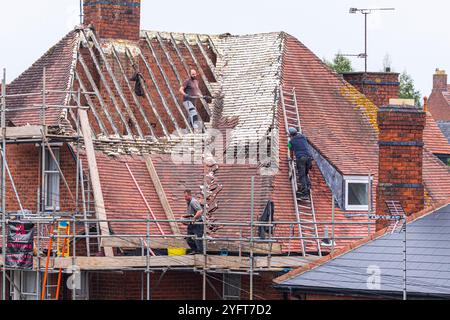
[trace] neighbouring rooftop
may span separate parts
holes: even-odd
[[[447,203],[431,210],[426,210],[411,217],[406,227],[406,235],[402,228],[402,222],[398,223],[398,228],[391,231],[386,229],[364,240],[358,242],[329,256],[293,271],[275,280],[277,288],[312,292],[369,295],[381,298],[392,297],[401,297],[405,288],[404,271],[406,267],[406,290],[409,297],[429,297],[448,298],[450,294],[450,273],[447,266],[450,262],[449,250],[450,246],[449,230],[450,226],[450,203],[447,199]],[[404,249],[406,245],[406,266],[404,259]]]

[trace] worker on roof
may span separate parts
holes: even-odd
[[[298,132],[296,128],[289,128],[290,141],[288,145],[290,152],[290,161],[295,158],[296,165],[298,178],[297,183],[298,186],[297,191],[297,197],[304,200],[308,200],[309,198],[311,185],[310,180],[308,175],[310,170],[312,166],[312,158],[308,148],[308,143],[306,137],[302,134]]]
[[[203,241],[202,239],[204,235],[204,218],[202,205],[200,203],[196,198],[192,197],[192,192],[187,188],[184,192],[184,198],[187,203],[187,214],[182,217],[191,219],[191,223],[190,221],[187,228],[187,233],[188,237],[186,239],[187,243],[191,249],[191,254],[203,254]],[[191,237],[195,235],[195,238]]]
[[[195,101],[198,99],[205,98],[199,88],[199,84],[197,78],[197,72],[193,68],[190,72],[190,78],[185,81],[179,90],[183,97],[183,104],[186,109],[189,116],[189,120],[191,125],[194,129],[194,130],[201,129],[201,124],[200,119],[195,106]]]

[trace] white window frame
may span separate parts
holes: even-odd
[[[241,298],[240,296],[242,284],[242,278],[240,274],[224,273],[223,276],[223,300],[240,300]],[[227,287],[232,287],[232,290],[236,290],[238,291],[238,295],[227,295],[226,292],[226,288],[229,288]],[[231,286],[234,284],[230,281],[229,277],[234,277],[239,278],[238,283],[239,281],[239,285],[235,287],[235,286]]]
[[[45,182],[44,189],[44,193],[45,211],[60,211],[60,172],[57,170],[48,170],[46,169],[48,165],[48,161],[45,161],[44,176],[45,176],[44,181]],[[55,190],[56,190],[55,194],[57,195],[56,208],[51,204],[47,204],[48,196],[48,183],[50,175],[54,175],[57,177],[56,182]],[[60,150],[59,146],[51,146],[53,154],[54,154],[59,166],[60,164]],[[52,161],[54,160],[47,147],[45,150],[45,160],[49,159]]]
[[[38,285],[37,274],[35,271],[29,271],[16,270],[14,273],[14,284],[18,287],[14,288],[13,297],[14,300],[38,300],[37,285]],[[29,291],[25,288],[29,285],[31,287],[31,291]],[[17,289],[20,288],[20,291]]]
[[[344,203],[346,212],[347,211],[368,211],[371,199],[371,197],[369,197],[370,189],[372,184],[368,182],[370,181],[368,176],[344,176],[344,184],[345,190],[344,195],[345,199]],[[349,193],[348,190],[348,185],[353,183],[357,183],[359,184],[363,183],[367,184],[367,192],[368,192],[367,196],[368,204],[366,205],[349,205],[348,200]],[[371,178],[371,181],[373,181],[373,178]]]
[[[83,272],[83,271],[79,273],[80,277],[80,283],[81,287],[80,289],[76,289],[76,299],[79,300],[89,300],[89,273],[87,272]]]

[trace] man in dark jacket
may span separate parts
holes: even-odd
[[[290,139],[289,144],[289,148],[291,157],[291,161],[295,155],[298,178],[297,198],[298,197],[305,200],[309,199],[310,189],[311,186],[308,174],[311,168],[312,164],[312,158],[309,151],[308,147],[308,143],[306,137],[302,134],[298,132],[295,128],[289,128]]]

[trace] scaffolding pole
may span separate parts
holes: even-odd
[[[207,197],[206,188],[206,178],[204,175],[203,182],[203,190],[204,207],[204,211],[202,217],[204,223],[203,226],[203,237],[202,241],[203,245],[203,253],[202,251],[204,263],[203,268],[202,290],[202,297],[205,302],[206,298],[206,286],[207,276],[206,271],[207,267],[207,263],[206,232],[207,226],[205,223],[207,215],[208,209]]]
[[[6,171],[6,163],[5,159],[6,155],[6,98],[6,69],[3,69],[2,88],[2,98],[1,115],[2,137],[2,147],[3,151],[2,156],[2,180],[1,184],[2,200],[2,253],[3,257],[2,284],[2,300],[6,300]]]
[[[146,279],[147,283],[146,290],[146,296],[148,302],[151,298],[151,291],[150,284],[151,286],[150,269],[150,221],[149,210],[147,210],[146,232],[147,236],[146,241]]]
[[[46,199],[45,180],[45,169],[46,165],[45,148],[45,143],[41,143],[41,183],[40,208],[41,216],[45,216],[46,204]],[[45,136],[47,131],[46,126],[46,111],[47,107],[46,105],[47,101],[46,96],[46,67],[43,68],[42,83],[42,103],[40,117],[42,127],[41,132],[41,137],[42,141],[45,141]],[[39,221],[37,224],[37,244],[36,248],[37,260],[36,284],[37,300],[40,300],[41,296],[40,291],[41,290],[40,285],[40,236],[41,226]]]
[[[159,222],[178,223],[187,222],[187,220],[179,219],[157,219],[147,202],[147,219],[96,219],[90,219],[85,212],[80,217],[79,212],[79,189],[82,182],[82,166],[79,156],[81,131],[79,110],[86,108],[81,106],[81,93],[84,95],[91,94],[82,89],[77,91],[70,91],[77,99],[77,106],[53,106],[47,103],[47,94],[53,91],[47,89],[46,78],[46,71],[44,67],[42,90],[37,93],[23,94],[10,96],[42,95],[42,105],[32,105],[34,109],[40,110],[42,142],[41,147],[41,181],[37,199],[37,216],[36,265],[36,288],[37,300],[40,296],[41,256],[41,245],[50,237],[40,231],[46,230],[48,223],[72,220],[73,226],[72,231],[66,235],[56,235],[56,239],[72,240],[72,265],[76,265],[77,259],[76,241],[83,239],[87,241],[93,237],[99,238],[99,242],[104,238],[120,239],[127,238],[146,238],[146,243],[142,247],[146,248],[145,267],[141,266],[133,270],[145,271],[147,280],[146,293],[147,300],[151,300],[151,274],[153,270],[168,269],[150,261],[150,252],[154,256],[151,240],[161,238],[167,240],[180,238],[185,239],[187,235],[169,235],[162,232]],[[76,181],[75,213],[69,212],[63,217],[64,213],[58,213],[60,217],[53,215],[51,221],[42,220],[46,215],[45,169],[46,163],[45,150],[48,145],[51,157],[56,160],[47,141],[46,111],[52,107],[65,108],[77,108],[76,126],[77,132],[76,149],[77,174]],[[285,221],[255,222],[255,179],[254,175],[251,179],[251,196],[250,225],[246,222],[215,222],[203,221],[203,256],[203,271],[201,261],[193,270],[197,272],[202,272],[203,278],[203,287],[202,298],[206,300],[208,278],[208,272],[212,273],[215,270],[209,270],[208,247],[209,242],[219,241],[238,242],[239,246],[239,258],[242,259],[243,243],[249,243],[249,262],[243,261],[246,269],[243,274],[249,275],[249,294],[250,300],[254,299],[254,281],[255,271],[261,270],[261,266],[255,258],[255,250],[258,250],[258,244],[268,244],[270,249],[266,249],[269,257],[268,270],[277,269],[276,264],[271,267],[272,245],[281,240],[299,239],[293,232],[288,236],[273,236],[269,233],[269,240],[256,238],[254,233],[255,227],[262,226],[269,227],[271,232],[276,225],[289,225],[291,230],[300,222]],[[2,280],[2,299],[6,300],[6,281],[7,277],[6,260],[6,230],[7,218],[14,215],[6,212],[6,174],[10,175],[12,183],[14,183],[8,169],[6,158],[6,115],[8,111],[6,103],[6,86],[6,69],[3,69],[1,101],[2,149],[2,222],[2,253],[3,257]],[[137,222],[145,222],[146,226],[145,235],[130,234],[123,234],[105,235],[101,234],[91,235],[88,230],[87,224],[105,222],[110,223],[115,221],[124,223]],[[332,243],[334,249],[334,239],[358,239],[362,237],[342,236],[335,236],[335,225],[367,224],[369,229],[372,222],[335,222],[334,201],[333,200],[332,221],[311,222],[302,222],[303,225],[311,224],[318,225],[332,225]],[[212,225],[235,226],[240,228],[239,236],[229,237],[208,237],[207,228]],[[86,234],[77,235],[76,223],[85,223]],[[208,211],[206,188],[206,180],[204,180],[203,194],[205,201],[204,217]],[[162,234],[152,234],[150,226],[153,222]],[[317,236],[310,237],[300,236],[300,240],[304,239],[322,240]],[[71,299],[76,300],[78,295],[74,286]],[[250,227],[250,232],[244,236],[241,230]],[[139,186],[135,180],[137,188],[146,203],[146,201]],[[371,209],[371,194],[369,194],[369,213]],[[371,176],[369,172],[369,181],[371,189]],[[192,266],[184,268],[192,270]],[[61,169],[58,165],[58,169],[62,175]],[[82,186],[82,196],[84,196],[84,191]],[[127,270],[126,266],[120,270]],[[142,290],[142,299],[145,294]],[[226,270],[221,268],[218,272]],[[130,172],[134,180],[134,175]]]
[[[250,234],[251,232],[250,243],[250,290],[249,288],[250,294],[250,300],[253,300],[253,276],[254,260],[253,251],[254,231],[254,176],[252,176],[251,179],[251,227]]]

